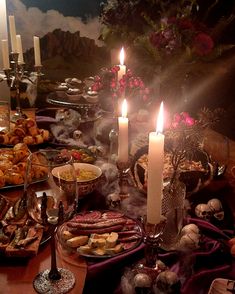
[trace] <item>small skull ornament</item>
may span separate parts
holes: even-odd
[[[80,140],[81,139],[83,134],[82,131],[78,130],[75,130],[73,133],[73,139],[78,140]]]
[[[207,221],[210,221],[212,214],[212,212],[208,204],[198,204],[195,208],[195,212],[196,216],[203,219]]]
[[[207,204],[208,204],[209,207],[212,212],[213,216],[220,221],[224,219],[224,212],[221,201],[219,199],[215,198],[214,198],[210,200],[209,200]]]
[[[182,236],[180,240],[180,248],[183,249],[189,249],[193,250],[198,248],[199,246],[200,236],[201,235],[196,233],[190,232],[192,233],[188,233]]]
[[[171,271],[167,270],[162,272],[157,276],[154,287],[153,286],[154,294],[160,293],[173,294],[180,293],[180,282],[178,277],[176,273],[175,273]]]
[[[152,283],[152,281],[149,275],[148,275],[144,273],[139,273],[134,276],[133,284],[134,282],[134,287],[137,288],[150,288]]]
[[[193,224],[188,224],[184,226],[181,231],[181,235],[185,235],[190,233],[199,234],[199,229],[197,225]]]
[[[121,202],[121,199],[119,194],[117,193],[112,193],[108,195],[107,198],[107,202],[110,207],[115,208],[119,206],[120,206]]]

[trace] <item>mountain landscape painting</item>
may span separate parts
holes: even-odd
[[[99,17],[101,9],[101,1],[97,0],[49,0],[51,1],[43,0],[39,1],[33,0],[7,0],[7,15],[15,15],[16,33],[21,35],[23,51],[24,52],[26,67],[29,71],[33,69],[34,63],[33,36],[38,36],[40,40],[41,56],[43,68],[43,72],[47,78],[54,80],[61,80],[72,75],[82,79],[97,73],[101,67],[109,65],[110,59],[110,54],[105,46],[99,41],[100,27]]]

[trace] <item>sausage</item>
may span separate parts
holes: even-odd
[[[122,237],[133,235],[140,233],[139,232],[135,230],[129,230],[127,231],[122,231],[118,232],[119,237],[121,237],[124,236]]]
[[[123,242],[131,242],[139,239],[142,237],[140,235],[136,234],[137,235],[133,235],[121,238],[118,238],[118,241],[122,243]]]
[[[76,228],[78,229],[72,228],[69,229],[69,230],[72,234],[81,235],[87,235],[97,233],[95,234],[100,234],[114,232],[114,231],[116,232],[122,230],[123,227],[120,223],[120,225],[116,225],[103,228],[96,228],[88,229],[84,229]]]
[[[102,212],[98,211],[92,211],[88,212],[83,213],[85,214],[80,214],[74,217],[73,220],[78,221],[89,219],[97,219],[101,218]]]
[[[102,214],[102,216],[103,219],[112,219],[121,218],[125,215],[123,213],[115,211],[108,211]]]
[[[107,220],[95,223],[73,223],[69,225],[69,222],[67,225],[74,228],[83,229],[93,229],[104,228],[116,225],[124,225],[126,223],[126,219],[122,218],[117,218],[119,219]]]
[[[92,224],[100,222],[104,222],[103,221],[102,219],[83,219],[82,221],[82,219],[78,221],[76,220],[72,220],[74,219],[71,220],[66,224],[70,227],[76,227],[77,225],[77,224],[81,223],[88,224]]]

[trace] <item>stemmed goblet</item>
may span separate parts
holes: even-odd
[[[35,278],[33,282],[34,289],[39,293],[67,293],[70,289],[74,287],[75,281],[75,277],[69,270],[62,268],[57,268],[56,260],[55,239],[55,232],[58,226],[71,217],[76,210],[77,192],[77,186],[76,175],[73,163],[73,160],[71,156],[61,156],[59,150],[46,150],[33,153],[28,157],[27,163],[26,176],[24,188],[24,194],[27,198],[27,206],[29,214],[36,222],[52,229],[51,240],[50,238],[51,250],[51,268],[40,272]]]

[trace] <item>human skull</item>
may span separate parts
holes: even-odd
[[[200,239],[200,234],[190,232],[192,233],[188,233],[182,236],[180,240],[179,245],[181,249],[189,249],[193,250],[197,248],[198,248]]]
[[[108,205],[113,208],[115,208],[119,206],[120,206],[121,203],[121,199],[119,194],[117,193],[112,193],[108,195],[107,198]]]
[[[73,133],[73,138],[76,140],[80,140],[81,139],[83,134],[82,131],[78,130],[75,130]]]
[[[135,275],[134,278],[133,283],[134,281],[134,287],[137,288],[150,288],[152,283],[152,281],[149,275],[148,275],[144,273],[139,273]]]
[[[199,234],[199,229],[197,225],[193,224],[188,224],[184,226],[181,231],[181,235],[186,235],[184,234],[192,233]]]
[[[213,216],[217,219],[221,221],[222,220],[224,219],[224,212],[221,201],[219,199],[215,198],[214,198],[210,200],[209,200],[207,204],[208,204],[209,207],[212,212]]]
[[[211,215],[212,213],[210,208],[208,204],[198,204],[195,209],[195,213],[197,217],[201,218],[208,221],[211,219]]]
[[[167,270],[162,272],[157,276],[155,284],[153,288],[154,289],[154,293],[178,293],[178,291],[177,291],[180,286],[180,282],[178,277],[176,273],[175,273],[171,271]]]

